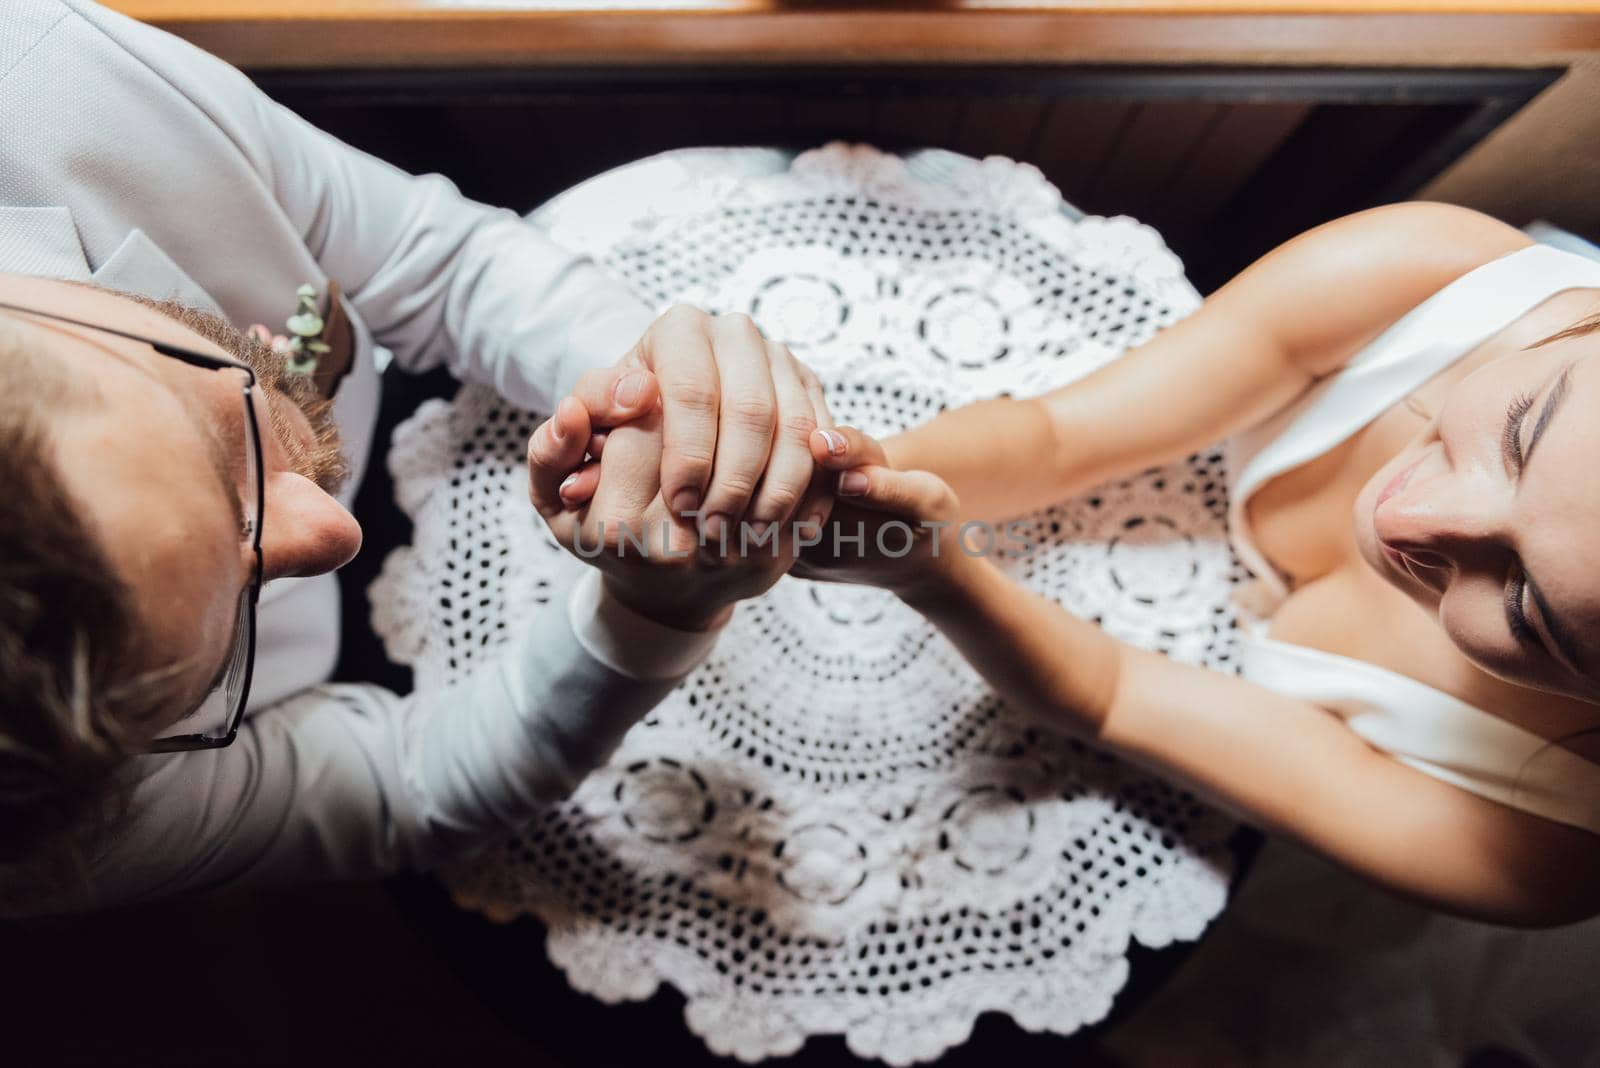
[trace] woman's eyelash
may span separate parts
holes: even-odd
[[[1505,595],[1505,610],[1512,635],[1521,644],[1540,645],[1537,634],[1530,625],[1523,610],[1523,603],[1526,586],[1526,575],[1519,570],[1515,578],[1507,584]]]
[[[1514,396],[1508,407],[1502,433],[1502,447],[1505,455],[1512,457],[1520,463],[1521,458],[1520,441],[1520,429],[1524,418],[1533,405],[1535,395],[1529,391]]]

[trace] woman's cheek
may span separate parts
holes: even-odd
[[[1476,590],[1459,593],[1454,588],[1446,594],[1439,607],[1439,620],[1448,637],[1467,658],[1491,674],[1509,681],[1515,681],[1526,672],[1526,658],[1510,635],[1508,626],[1503,617],[1503,600]]]

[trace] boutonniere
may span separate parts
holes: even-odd
[[[290,376],[310,377],[315,374],[319,357],[331,351],[331,347],[322,337],[327,324],[317,308],[316,290],[311,284],[302,284],[297,291],[297,310],[285,322],[286,334],[274,334],[262,324],[252,325],[246,333],[270,347],[272,351],[285,357],[285,373]]]

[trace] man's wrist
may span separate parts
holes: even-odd
[[[732,617],[733,605],[706,605],[687,598],[664,599],[607,574],[602,579],[606,593],[626,608],[655,623],[678,630],[693,632],[711,631],[721,627]]]
[[[568,613],[577,641],[598,661],[622,675],[641,680],[663,680],[680,678],[702,661],[718,639],[716,628],[692,630],[669,625],[636,611],[608,591],[600,571],[588,568],[571,590],[568,600]]]

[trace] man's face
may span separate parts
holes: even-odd
[[[51,447],[64,484],[138,605],[143,633],[138,660],[143,669],[175,668],[182,698],[174,702],[172,720],[199,702],[230,650],[238,598],[250,578],[253,559],[243,531],[241,502],[248,477],[242,373],[191,367],[142,343],[20,313],[0,312],[0,327],[28,351],[56,362],[85,400],[42,415],[51,429]],[[328,572],[348,562],[360,547],[361,529],[331,494],[345,472],[328,407],[281,380],[281,360],[218,320],[83,285],[0,274],[0,301],[64,315],[251,365],[259,379],[253,398],[261,439],[264,473],[263,580]]]

